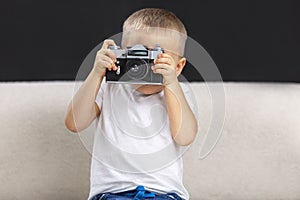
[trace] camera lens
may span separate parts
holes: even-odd
[[[128,60],[126,64],[127,68],[127,74],[131,79],[138,80],[144,79],[148,73],[149,68],[147,62],[145,60],[141,59],[135,59],[133,60]]]

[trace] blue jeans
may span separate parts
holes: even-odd
[[[149,191],[145,190],[143,186],[136,186],[138,187],[134,190],[124,192],[116,193],[100,193],[91,198],[91,200],[182,200],[181,196],[180,198],[176,193],[168,193],[159,195]]]

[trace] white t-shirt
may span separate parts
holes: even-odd
[[[120,84],[106,83],[104,78],[96,98],[96,102],[102,112],[97,120],[97,128],[94,139],[91,167],[89,200],[96,194],[108,192],[116,193],[135,189],[139,185],[143,185],[145,189],[159,194],[171,192],[176,192],[182,199],[189,199],[189,195],[182,181],[183,167],[181,155],[183,154],[187,147],[177,145],[172,138],[170,131],[166,105],[165,106],[164,91],[150,95],[145,95],[133,89],[130,84]],[[190,95],[184,84],[180,83],[185,93],[186,98],[194,113],[196,107],[192,103]]]

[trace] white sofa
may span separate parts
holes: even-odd
[[[256,83],[224,82],[226,98],[226,112],[224,125],[218,142],[212,152],[204,158],[200,159],[201,144],[210,125],[211,115],[211,102],[204,83],[190,83],[197,100],[201,127],[197,138],[184,155],[184,181],[192,200],[248,200],[300,200],[300,84],[286,83]],[[1,101],[0,112],[0,200],[86,200],[89,190],[90,155],[79,134],[73,134],[64,127],[64,116],[68,103],[72,97],[74,82],[70,81],[50,81],[48,82],[1,82],[0,87]]]

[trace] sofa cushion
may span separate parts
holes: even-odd
[[[226,98],[225,103],[226,114],[220,137],[212,151],[205,157],[201,157],[200,152],[205,138],[210,132],[213,106],[208,89],[205,83],[194,82],[190,84],[197,101],[200,126],[199,133],[196,139],[184,154],[184,182],[192,199],[205,199],[209,200],[228,199],[272,200],[277,199],[300,199],[300,85],[291,83],[250,83],[228,82],[224,84]],[[72,97],[75,82],[69,81],[53,81],[41,82],[4,82],[0,83],[1,104],[0,109],[0,199],[10,200],[17,199],[41,199],[45,200],[62,199],[82,200],[87,199],[89,190],[90,154],[92,135],[74,134],[67,130],[64,125],[64,117],[67,106]]]

